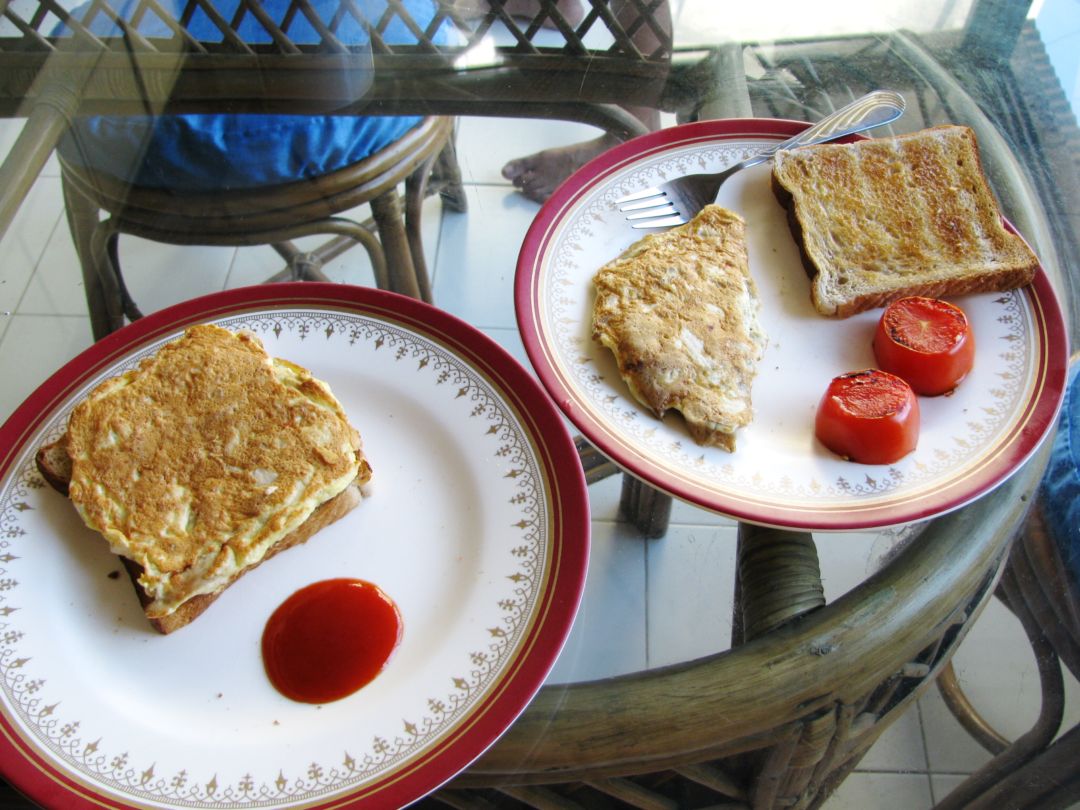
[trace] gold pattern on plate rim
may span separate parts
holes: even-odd
[[[245,808],[315,800],[357,789],[417,758],[466,719],[471,708],[493,687],[526,633],[545,579],[549,525],[545,510],[546,484],[527,436],[492,386],[464,361],[431,340],[378,319],[346,313],[298,310],[285,313],[259,313],[217,320],[223,327],[279,336],[288,330],[301,338],[366,344],[374,351],[387,351],[415,373],[428,375],[432,386],[447,386],[454,399],[466,398],[474,404],[469,413],[482,435],[497,438],[496,458],[510,465],[514,496],[509,500],[519,518],[509,526],[520,534],[506,549],[508,592],[502,593],[494,607],[487,648],[465,652],[449,692],[427,697],[423,716],[403,719],[400,731],[392,738],[377,736],[367,743],[352,740],[337,763],[313,762],[294,768],[278,767],[276,777],[262,781],[247,773],[226,784],[216,773],[196,774],[183,768],[167,771],[160,762],[142,762],[137,755],[109,740],[108,730],[83,728],[81,720],[66,713],[63,697],[49,693],[46,676],[35,670],[31,658],[20,654],[20,643],[29,631],[19,611],[18,565],[21,548],[32,541],[20,517],[33,508],[34,491],[47,488],[33,462],[33,452],[27,452],[0,493],[0,686],[14,719],[47,756],[91,784],[140,801],[173,803],[211,808]],[[133,354],[83,387],[86,392],[104,378],[133,368],[167,341],[162,341]],[[70,409],[80,397],[74,396],[65,410],[54,415],[39,442],[46,442],[62,434]]]

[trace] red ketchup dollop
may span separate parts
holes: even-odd
[[[269,618],[263,633],[261,645],[264,665],[268,678],[276,689],[288,698],[304,703],[325,703],[346,697],[372,681],[384,667],[399,643],[402,635],[402,619],[396,604],[376,585],[359,579],[338,578],[316,582],[301,589],[284,601]]]

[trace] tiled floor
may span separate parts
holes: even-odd
[[[593,546],[585,602],[567,647],[551,676],[554,681],[580,680],[668,664],[726,648],[730,631],[735,535],[734,523],[684,505],[676,505],[670,534],[661,541],[644,543],[617,516],[619,482],[613,478],[592,486]],[[519,243],[539,207],[517,195],[498,173],[505,160],[546,145],[571,142],[596,133],[584,126],[543,121],[462,120],[458,146],[469,198],[468,213],[443,212],[437,199],[428,200],[424,234],[438,304],[488,333],[528,365],[516,328],[513,304],[514,267]],[[64,218],[57,168],[49,164],[0,246],[0,407],[2,421],[40,382],[91,342],[77,263]],[[928,807],[989,757],[959,729],[934,691],[889,729],[827,806],[831,810],[917,810]],[[1015,736],[1027,729],[1038,712],[1037,677],[1032,656],[1016,621],[994,601],[979,620],[955,658],[959,674],[972,699],[1005,734]],[[177,248],[124,239],[121,252],[135,298],[147,312],[197,294],[258,282],[278,270],[278,259],[271,249]],[[822,535],[818,543],[828,598],[835,598],[863,579],[889,547],[886,540],[874,534]],[[362,250],[352,250],[328,268],[334,280],[370,285],[372,278]],[[1080,718],[1080,686],[1069,680],[1069,726]],[[0,154],[4,154],[22,122],[0,121]]]

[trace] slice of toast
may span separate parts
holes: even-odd
[[[88,527],[100,533],[128,568],[149,622],[163,634],[188,624],[234,581],[269,557],[303,541],[353,508],[362,499],[359,487],[372,475],[359,438],[328,386],[294,363],[269,356],[256,336],[209,325],[195,326],[129,371],[103,381],[73,408],[63,437],[39,449],[36,463],[46,481],[68,497]]]
[[[353,509],[362,501],[361,487],[363,475],[359,477],[336,496],[317,507],[302,524],[270,547],[260,561],[235,573],[220,589],[212,593],[196,595],[183,603],[173,612],[157,618],[148,617],[149,624],[161,634],[168,634],[188,624],[200,615],[230,586],[243,575],[277,554],[305,542],[322,529],[332,524]],[[38,469],[48,484],[66,497],[70,480],[71,463],[62,438],[40,448],[35,456]],[[144,570],[137,562],[125,557],[120,557],[131,580],[141,605],[145,609],[153,601],[138,581]]]
[[[984,174],[974,133],[965,126],[941,126],[891,138],[861,140],[846,144],[824,144],[776,153],[772,173],[772,188],[779,202],[786,208],[792,233],[799,245],[805,269],[812,279],[811,296],[818,313],[841,319],[908,295],[941,297],[1018,288],[1031,281],[1040,263],[1023,239],[1005,228],[997,201]]]
[[[594,275],[593,337],[615,354],[620,373],[634,397],[660,418],[670,409],[680,411],[693,439],[700,444],[734,451],[737,431],[752,421],[751,386],[767,340],[757,318],[759,306],[755,285],[749,271],[744,220],[738,215],[718,205],[709,205],[687,224],[642,238]]]

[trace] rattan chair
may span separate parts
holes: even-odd
[[[1077,439],[1080,429],[1076,414],[1080,401],[1080,354],[1073,357],[1074,377],[1047,478],[1066,479],[1067,487],[1042,486],[1017,539],[997,591],[998,598],[1017,616],[1030,641],[1039,673],[1042,701],[1039,717],[1029,731],[1010,742],[991,727],[966,698],[951,667],[944,674],[938,685],[949,708],[974,739],[995,756],[957,787],[938,806],[939,810],[959,808],[1029,808],[1042,810],[1069,807],[1080,801],[1080,724],[1062,732],[1065,697],[1062,666],[1080,680],[1080,527],[1075,520],[1080,508],[1080,472],[1077,467]]]
[[[271,243],[289,264],[275,279],[323,279],[322,262],[358,242],[369,251],[377,286],[432,301],[420,236],[420,212],[432,170],[439,161],[441,178],[457,184],[452,144],[453,120],[446,117],[355,115],[297,115],[288,110],[262,113],[157,114],[149,102],[143,114],[77,115],[58,147],[68,219],[82,268],[94,335],[99,338],[140,314],[121,273],[117,243],[121,233],[167,243],[241,246]],[[387,42],[416,42],[418,36],[436,45],[452,37],[451,22],[438,18],[435,0],[406,0],[395,7],[410,17],[374,28],[364,19],[343,15],[337,0],[308,0],[301,11],[285,0],[266,0],[257,5],[236,0],[217,0],[184,9],[183,34],[202,51],[229,37],[255,53],[274,43],[293,52],[302,44],[330,43],[362,62],[376,36]],[[176,36],[176,26],[135,4],[116,4],[115,10],[90,1],[65,14],[53,34],[61,47],[87,37],[102,42],[120,39],[133,55],[142,42]],[[300,252],[291,240],[314,234],[335,236],[316,251]],[[373,225],[346,218],[343,213],[370,203]],[[366,0],[359,7],[374,17],[390,8],[384,0]],[[460,188],[446,195],[459,209],[464,205]],[[362,98],[371,82],[359,80],[352,92]],[[401,182],[407,190],[403,207],[397,193]],[[317,95],[324,90],[314,83],[310,91]]]
[[[430,301],[432,297],[420,234],[422,203],[428,192],[433,168],[439,164],[438,187],[447,203],[462,211],[464,200],[453,152],[453,118],[428,117],[398,140],[361,161],[320,177],[276,185],[226,191],[182,192],[132,186],[61,158],[62,179],[69,225],[80,260],[95,340],[142,315],[126,287],[119,263],[118,238],[124,233],[164,243],[237,246],[272,244],[289,264],[286,269],[271,280],[324,278],[320,265],[352,244],[360,243],[369,251],[377,286]],[[314,234],[332,234],[336,236],[315,251],[300,252],[291,240]],[[343,217],[341,213],[370,202],[374,226]],[[397,189],[405,182],[404,205]],[[101,220],[100,210],[110,215]]]

